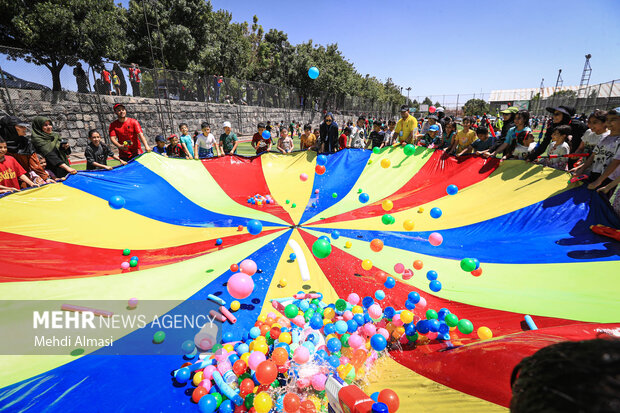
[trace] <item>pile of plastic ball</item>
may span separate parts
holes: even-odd
[[[270,194],[265,195],[265,196],[258,194],[255,195],[247,199],[247,203],[259,206],[262,206],[266,204],[275,204],[275,200],[272,198]]]

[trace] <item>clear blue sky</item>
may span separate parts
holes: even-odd
[[[251,21],[255,13],[266,32],[272,27],[286,32],[291,43],[296,44],[310,39],[319,44],[337,43],[345,56],[361,74],[371,74],[384,81],[389,76],[400,86],[413,88],[410,96],[477,93],[500,89],[537,87],[544,76],[546,86],[554,86],[558,68],[563,70],[564,85],[579,85],[585,53],[592,53],[592,84],[620,78],[620,0],[524,0],[508,2],[485,0],[464,1],[448,0],[441,2],[422,1],[316,0],[312,1],[252,0],[212,0],[214,8],[231,10],[234,22]],[[47,68],[7,61],[0,55],[1,68],[20,77],[52,86]],[[63,70],[62,81],[69,88],[75,88],[75,81],[71,73],[72,67]],[[129,0],[120,0],[125,7]],[[191,15],[186,23],[191,24]]]

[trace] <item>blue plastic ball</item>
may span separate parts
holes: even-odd
[[[218,413],[233,413],[235,409],[233,402],[230,400],[223,400],[220,405],[219,408]]]
[[[335,331],[335,326],[333,323],[329,323],[323,326],[325,335],[333,334]]]
[[[458,188],[456,185],[452,184],[446,188],[447,195],[456,195],[458,192]]]
[[[374,295],[376,300],[383,300],[385,297],[385,292],[381,290],[376,290]]]
[[[316,159],[316,164],[319,165],[325,165],[327,161],[327,156],[325,155],[318,155]]]
[[[261,332],[259,327],[252,327],[250,330],[250,336],[253,340],[254,339],[260,335],[261,335]]]
[[[447,314],[450,314],[450,312],[448,309],[444,308],[443,308],[438,311],[438,318],[440,321],[444,321]]]
[[[335,327],[336,333],[341,334],[343,334],[347,332],[348,328],[347,322],[344,321],[344,320],[340,320],[335,323]]]
[[[331,241],[329,237],[324,235],[322,236],[321,236],[317,239],[322,239],[328,242],[329,243],[331,243]]]
[[[416,291],[411,291],[408,295],[408,300],[415,304],[419,303],[419,302],[421,298],[419,294],[420,293],[414,292]]]
[[[371,397],[371,398],[374,402],[378,402],[379,392],[376,392],[372,393],[370,397]]]
[[[322,317],[318,314],[315,314],[310,320],[309,324],[312,329],[318,330],[322,328],[323,326],[323,321]]]
[[[475,269],[477,269],[475,270],[479,269],[480,265],[480,261],[476,258],[472,258],[472,259],[476,265]]]
[[[429,331],[428,320],[421,320],[415,325],[417,331],[421,334],[427,334]]]
[[[396,313],[395,309],[391,306],[389,306],[384,309],[384,316],[389,319],[392,319]]]
[[[341,350],[342,346],[342,345],[341,341],[337,338],[333,337],[327,341],[326,345],[328,350],[333,353]]]
[[[228,359],[232,366],[232,364],[233,364],[240,359],[239,355],[234,353],[230,355],[229,354]]]
[[[369,195],[366,193],[361,193],[358,198],[361,203],[367,203],[369,200]]]
[[[120,209],[124,207],[126,202],[124,198],[122,196],[116,195],[110,198],[108,202],[109,202],[109,206],[114,209]]]
[[[409,310],[414,310],[416,306],[412,301],[408,300],[406,300],[405,304],[405,308]]]
[[[441,324],[438,319],[430,319],[432,320],[427,320],[427,325],[429,329],[429,331],[434,332],[438,332]]]
[[[359,327],[358,323],[355,320],[351,319],[347,321],[347,331],[348,333],[352,333],[356,332]]]
[[[323,349],[319,349],[315,354],[315,358],[320,361],[326,361],[329,356],[327,352]]]
[[[308,349],[311,355],[312,354],[315,352],[315,345],[310,341],[305,341],[302,345]]]
[[[221,338],[222,343],[227,343],[231,342],[236,341],[236,339],[235,334],[231,331],[227,331],[222,334],[222,340]]]
[[[130,260],[139,261],[139,257],[135,256],[132,256],[130,259]]]
[[[309,301],[307,300],[302,300],[298,305],[300,309],[304,312],[308,310],[310,307]]]
[[[216,397],[211,394],[208,394],[200,398],[198,405],[199,409],[201,413],[214,413],[217,408],[217,401]],[[213,386],[212,389],[216,389],[216,386]]]
[[[405,325],[405,334],[409,336],[411,336],[415,334],[416,333],[416,329],[414,324],[413,323],[409,323]]]
[[[387,342],[385,338],[380,334],[374,334],[371,338],[370,342],[371,346],[375,351],[379,352],[385,349],[387,345]]]
[[[438,329],[438,333],[442,335],[444,334],[448,334],[449,332],[449,327],[445,322],[441,322]]]
[[[224,241],[220,238],[219,237],[216,241],[216,245],[218,246],[222,244],[223,242]]]
[[[262,134],[262,138],[266,140],[267,140],[271,138],[271,135],[270,131],[266,130],[264,130]]]
[[[248,232],[253,235],[257,235],[261,233],[263,228],[262,224],[260,221],[256,220],[250,220],[247,225]]]
[[[289,259],[294,261],[296,259],[296,255],[295,253],[291,253],[289,256]]]
[[[334,239],[338,239],[340,236],[340,232],[336,230],[331,233],[331,237]]]
[[[385,280],[384,286],[389,289],[394,288],[396,284],[396,282],[394,278],[392,277],[387,277],[386,282]]]
[[[427,272],[427,279],[430,281],[436,280],[438,277],[437,271],[431,270]]]
[[[181,347],[184,354],[189,354],[193,352],[195,348],[195,346],[194,341],[190,340],[187,340],[182,343]]]
[[[372,404],[371,408],[373,413],[389,413],[389,411],[388,406],[384,403],[380,402],[376,402]]]
[[[430,212],[431,217],[437,219],[441,217],[442,215],[442,211],[440,208],[436,207],[435,207],[431,209]]]
[[[327,361],[333,368],[337,368],[340,364],[340,360],[338,356],[332,355],[333,356],[329,356]]]
[[[430,282],[429,287],[433,292],[438,292],[442,289],[442,285],[440,281],[436,280],[434,280]]]
[[[176,371],[175,378],[177,382],[182,384],[186,383],[189,380],[191,373],[188,367],[184,367]]]
[[[309,68],[308,72],[308,76],[312,79],[317,79],[319,75],[319,70],[317,67],[313,66]]]
[[[357,324],[361,326],[361,325],[365,324],[365,322],[364,318],[362,314],[356,314],[353,316],[353,320],[355,320]]]
[[[362,306],[365,308],[369,308],[373,303],[374,305],[374,300],[372,297],[368,296],[367,296],[362,299]]]
[[[238,354],[243,354],[249,352],[249,345],[245,343],[242,343],[238,345],[236,350]]]

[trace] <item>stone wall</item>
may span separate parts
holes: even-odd
[[[70,92],[55,93],[35,90],[9,89],[10,97],[4,88],[0,88],[0,112],[11,113],[29,122],[36,116],[41,115],[49,117],[53,121],[55,130],[59,131],[63,137],[68,138],[75,154],[82,152],[87,144],[87,133],[89,129],[96,128],[106,136],[108,126],[115,118],[112,107],[115,103],[120,102],[126,105],[129,117],[135,118],[139,121],[150,144],[154,144],[154,137],[162,132],[157,99],[133,97],[118,97]],[[310,123],[317,128],[321,120],[321,115],[313,110],[300,110],[182,101],[171,101],[169,111],[162,100],[165,125],[168,127],[164,135],[170,134],[170,112],[175,133],[178,133],[178,125],[183,122],[187,123],[191,131],[200,129],[200,123],[204,121],[211,123],[214,135],[221,134],[223,121],[230,121],[236,134],[249,135],[255,133],[257,124],[269,120],[273,123],[283,120],[287,122],[293,120],[303,123]],[[346,120],[353,118],[354,114],[347,114]],[[336,115],[336,121],[342,120],[342,115]]]

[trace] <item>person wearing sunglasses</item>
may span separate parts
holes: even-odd
[[[324,117],[324,119],[320,126],[320,139],[319,137],[320,145],[320,151],[332,153],[337,151],[339,147],[338,138],[338,127],[331,112],[328,112]]]

